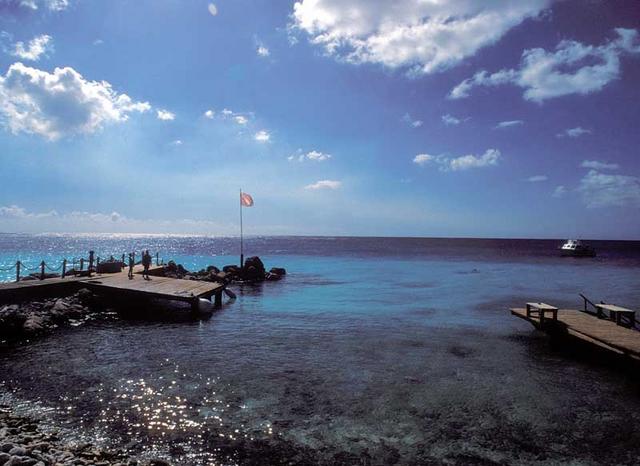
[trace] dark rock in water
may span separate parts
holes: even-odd
[[[286,275],[286,269],[282,268],[274,267],[268,272],[275,275],[279,275],[283,276]]]
[[[277,274],[275,274],[271,272],[270,272],[266,274],[265,279],[265,280],[270,281],[277,281],[282,279],[283,275]]]
[[[172,466],[170,465],[172,464],[167,461],[159,459],[153,459],[148,462],[148,466]]]
[[[252,267],[256,269],[256,271],[263,274],[263,276],[266,272],[264,265],[260,258],[258,256],[254,256],[246,259],[244,265],[244,269],[248,269]]]
[[[221,271],[217,267],[213,265],[209,265],[206,269],[206,272],[210,274],[217,274]]]
[[[239,273],[240,269],[237,265],[227,265],[223,267],[223,272],[227,273],[228,274],[235,274]]]
[[[261,281],[265,279],[265,274],[255,267],[251,266],[247,267],[245,266],[242,271],[242,279],[249,281]]]
[[[169,261],[167,265],[165,265],[165,272],[169,272],[173,273],[177,272],[177,266],[175,262],[173,261]]]
[[[21,278],[20,281],[31,281],[39,279],[33,276],[29,275]]]

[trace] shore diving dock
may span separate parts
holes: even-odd
[[[163,266],[151,266],[150,271],[150,279],[144,279],[141,274],[143,269],[141,265],[135,265],[134,270],[134,279],[128,279],[128,268],[116,273],[93,273],[89,276],[71,276],[4,283],[0,283],[0,303],[23,299],[27,299],[46,294],[52,294],[57,292],[74,291],[81,288],[86,288],[98,294],[108,297],[120,297],[133,296],[172,301],[179,301],[191,304],[193,309],[197,308],[198,303],[201,298],[211,300],[217,308],[222,305],[222,294],[225,289],[225,285],[215,282],[171,278],[162,276]]]
[[[632,320],[629,327],[620,325],[619,313],[613,319],[579,310],[563,309],[558,309],[543,303],[527,303],[527,308],[514,308],[510,309],[511,314],[525,320],[538,329],[554,336],[570,336],[588,344],[635,361],[640,363],[640,332],[632,328],[636,321]],[[626,311],[633,312],[616,306],[605,305],[604,309],[611,307]]]

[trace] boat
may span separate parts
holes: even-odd
[[[596,253],[595,249],[579,240],[569,239],[560,247],[560,249],[562,256],[571,257],[595,257]]]

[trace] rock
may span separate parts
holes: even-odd
[[[32,314],[27,317],[27,318],[23,325],[22,330],[25,334],[30,335],[36,335],[44,332],[47,328],[44,316]]]
[[[243,267],[247,269],[253,267],[258,271],[263,273],[263,275],[266,271],[263,263],[259,257],[258,256],[254,256],[246,259]]]
[[[274,267],[269,271],[269,273],[282,276],[286,275],[286,269],[282,268]]]
[[[0,454],[0,465],[2,465],[6,463],[12,457],[8,453],[2,452]]]
[[[277,281],[281,279],[282,279],[283,275],[278,274],[274,274],[270,272],[268,272],[265,277],[265,280],[270,281]]]
[[[78,299],[82,304],[86,305],[90,305],[94,303],[96,298],[93,292],[85,288],[83,288],[78,291],[77,295]]]
[[[207,273],[212,274],[218,274],[220,271],[221,270],[216,267],[217,266],[209,265],[206,270]]]
[[[27,453],[26,449],[20,446],[15,446],[10,450],[8,451],[9,455],[16,456],[25,456]]]
[[[171,462],[170,464],[168,461],[160,459],[151,459],[147,464],[147,466],[171,466]]]
[[[15,335],[23,326],[27,318],[27,317],[20,309],[18,305],[8,305],[0,308],[0,335]]]
[[[228,273],[226,274],[234,275],[239,273],[240,269],[237,265],[227,265],[223,267],[223,272]]]

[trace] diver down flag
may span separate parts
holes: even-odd
[[[246,193],[242,192],[240,194],[240,200],[241,206],[246,207],[250,207],[254,205],[254,202],[252,196]]]

